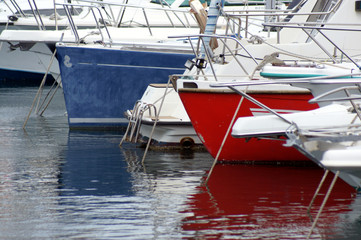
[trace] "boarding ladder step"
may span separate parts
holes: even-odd
[[[144,113],[148,111],[149,113],[149,117],[152,119],[156,119],[157,113],[157,109],[155,105],[153,104],[146,103],[139,100],[134,104],[133,110],[128,110],[126,114],[129,122],[125,133],[120,143],[120,147],[124,141],[126,141],[136,143],[138,140],[141,127],[142,123],[142,119],[144,115]]]

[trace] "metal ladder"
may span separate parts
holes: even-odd
[[[157,114],[157,110],[155,105],[153,104],[145,103],[139,100],[134,104],[133,110],[129,111],[131,113],[129,118],[129,122],[125,133],[119,145],[120,146],[122,145],[124,141],[132,142],[135,143],[138,141],[140,129],[141,129],[142,121],[143,116],[145,112],[149,111],[149,117],[152,118],[152,113],[154,110],[154,118],[156,118]]]

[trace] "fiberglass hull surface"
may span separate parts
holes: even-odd
[[[207,149],[214,158],[216,157],[220,147],[241,97],[241,96],[235,93],[207,92],[193,92],[179,91],[180,97],[195,129],[199,137]],[[269,162],[284,162],[309,161],[305,156],[295,149],[291,147],[283,147],[284,141],[249,139],[233,138],[229,133],[222,150],[218,158],[219,161]],[[310,94],[277,94],[249,94],[254,98],[271,108],[283,113],[288,112],[314,109],[318,106],[307,102],[313,96]],[[258,113],[265,113],[264,110],[249,101],[244,99],[237,117],[251,116]]]
[[[60,68],[66,107],[68,115],[69,128],[98,127],[124,127],[128,122],[124,117],[124,112],[129,109],[133,109],[135,102],[140,99],[145,90],[150,83],[167,83],[170,74],[181,74],[184,70],[184,62],[193,56],[187,54],[151,51],[133,51],[114,49],[58,46],[57,47],[57,56]]]

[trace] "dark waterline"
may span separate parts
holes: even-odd
[[[125,144],[122,148],[118,146],[122,133],[102,132],[69,131],[65,111],[64,100],[60,90],[42,117],[32,114],[24,131],[22,127],[38,87],[22,87],[20,88],[0,88],[0,239],[268,239],[305,239],[312,224],[306,209],[324,171],[314,167],[291,167],[232,165],[217,165],[207,188],[201,184],[214,160],[206,152],[172,152],[150,151],[143,166],[140,162],[144,154],[143,150],[131,144]],[[361,239],[361,208],[360,197],[355,195],[353,189],[339,180],[328,202],[311,239]],[[327,188],[323,188],[312,209],[311,216],[315,217]]]

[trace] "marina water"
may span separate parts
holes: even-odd
[[[202,183],[206,177],[213,162],[212,157],[206,152],[172,151],[151,151],[147,154],[144,165],[140,164],[145,150],[129,143],[119,148],[122,132],[69,131],[62,92],[58,92],[42,117],[32,113],[24,131],[23,125],[38,87],[0,87],[0,239],[303,239],[307,237],[331,179],[321,191],[308,214],[307,209],[323,173],[321,168],[310,166],[306,167],[235,165],[217,164],[207,186]],[[310,239],[361,239],[361,197],[341,180],[337,181]]]

